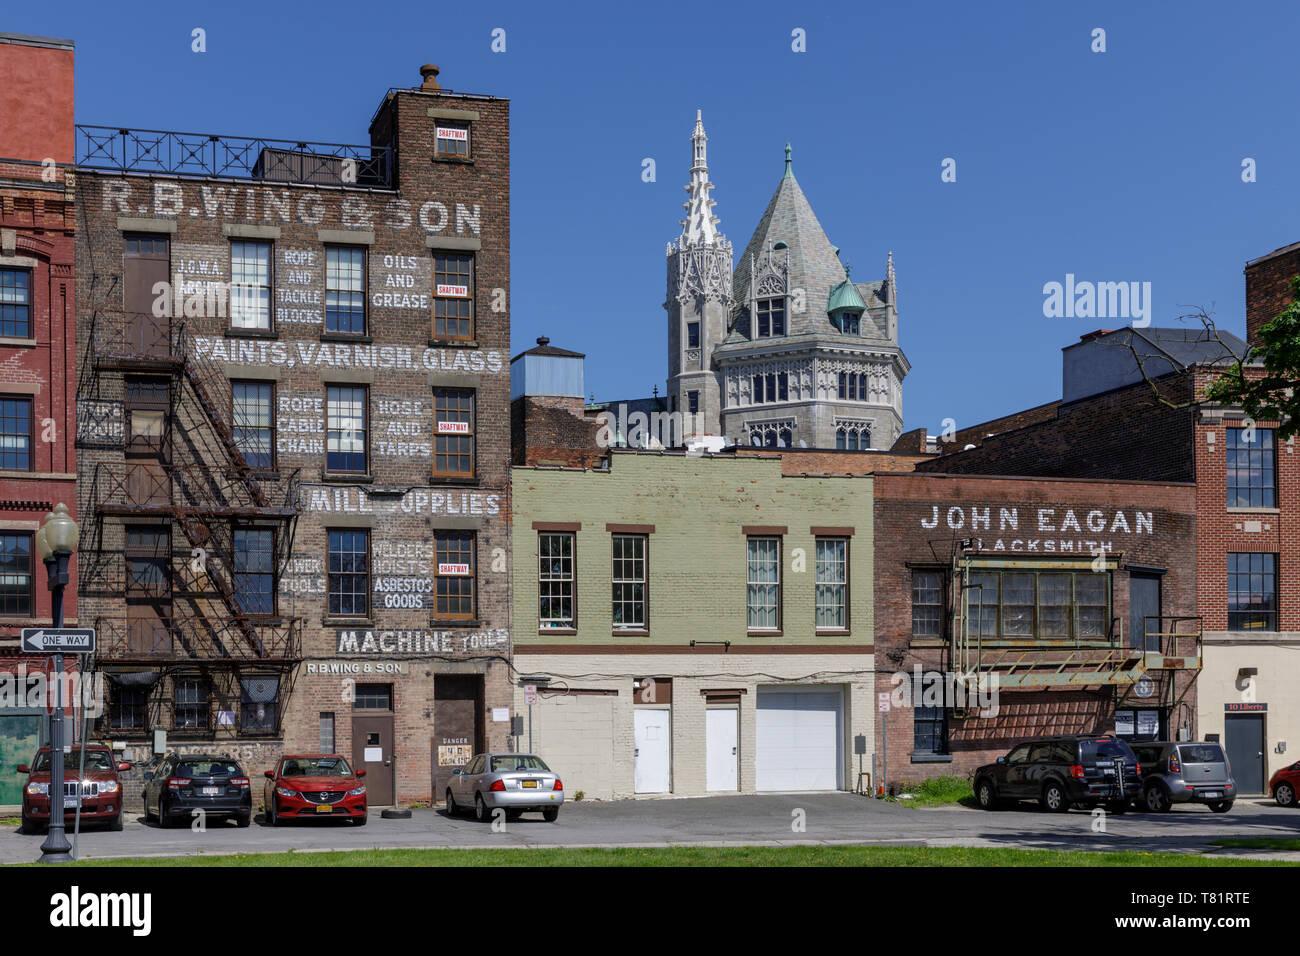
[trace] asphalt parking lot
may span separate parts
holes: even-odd
[[[1027,804],[1023,808],[990,812],[959,806],[928,809],[905,807],[844,792],[566,803],[555,823],[545,823],[539,814],[529,814],[497,830],[468,816],[449,818],[441,809],[415,809],[410,819],[386,820],[372,807],[368,825],[356,828],[343,821],[308,821],[272,828],[259,813],[252,826],[241,830],[232,823],[212,823],[202,833],[186,829],[165,830],[131,813],[120,833],[88,829],[78,840],[81,859],[378,848],[460,847],[641,846],[797,844],[895,844],[1164,852],[1201,852],[1212,848],[1210,840],[1225,837],[1300,836],[1300,810],[1281,809],[1265,798],[1241,798],[1229,814],[1215,814],[1205,807],[1187,806],[1159,815],[1133,812],[1105,818],[1105,832],[1094,832],[1094,819],[1084,810],[1053,815]],[[42,837],[21,835],[16,826],[0,831],[0,865],[37,860]]]

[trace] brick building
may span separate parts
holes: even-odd
[[[155,730],[166,732],[168,749],[229,751],[258,774],[283,752],[342,752],[366,771],[371,805],[427,799],[472,750],[505,747],[509,706],[509,101],[440,89],[436,67],[424,67],[419,88],[389,90],[370,121],[368,144],[353,147],[80,126],[79,350],[84,362],[79,386],[83,620],[98,627],[110,698],[100,730],[145,759]]]
[[[1191,484],[984,477],[916,473],[875,475],[875,692],[891,696],[892,711],[877,721],[877,753],[889,761],[882,778],[890,785],[951,773],[964,775],[1028,737],[1061,733],[1195,733],[1200,634],[1195,614],[1195,489]]]
[[[1249,422],[1242,410],[1194,400],[1219,376],[1228,353],[1241,355],[1246,344],[1226,332],[1216,337],[1179,329],[1147,329],[1091,334],[1064,350],[1063,398],[1051,415],[1004,419],[972,430],[971,446],[918,465],[917,471],[1155,480],[1196,483],[1197,613],[1203,625],[1204,663],[1197,694],[1199,734],[1224,742],[1242,793],[1261,792],[1273,770],[1288,763],[1286,741],[1300,738],[1300,697],[1293,679],[1300,649],[1300,471],[1294,440],[1278,441],[1275,422]],[[1298,264],[1283,250],[1247,266],[1247,313],[1250,335],[1289,303],[1280,294]],[[1128,349],[1129,336],[1145,344]]]
[[[75,483],[75,290],[74,127],[74,54],[72,41],[0,33],[0,573],[0,672],[7,675],[38,672],[46,659],[19,652],[17,638],[22,627],[52,624],[52,611],[45,571],[33,548],[33,534],[56,503],[65,502],[78,518]],[[13,772],[15,764],[29,762],[42,736],[42,710],[6,698],[0,705],[0,805],[17,805],[25,778]],[[77,621],[76,588],[66,589],[65,618],[69,625]]]

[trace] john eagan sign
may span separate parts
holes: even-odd
[[[1084,506],[1031,508],[943,504],[924,506],[919,521],[921,528],[931,531],[941,528],[974,538],[977,551],[995,551],[1092,554],[1098,551],[1112,552],[1142,536],[1155,536],[1155,511],[1135,509],[1106,509]]]

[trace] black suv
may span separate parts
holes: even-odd
[[[1123,813],[1142,790],[1141,770],[1137,757],[1127,742],[1112,735],[1069,735],[1041,738],[1019,744],[995,763],[980,767],[974,774],[973,786],[977,801],[982,808],[992,810],[1005,802],[1035,799],[1047,810],[1061,813],[1074,805],[1089,809],[1104,804],[1110,813]]]
[[[199,810],[204,817],[233,818],[239,827],[248,827],[252,813],[250,780],[235,760],[228,755],[179,754],[174,752],[166,755],[156,770],[145,774],[146,783],[143,794],[143,803],[146,822],[156,816],[162,828],[189,823]]]

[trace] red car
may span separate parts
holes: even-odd
[[[1300,790],[1300,761],[1291,765],[1281,768],[1273,774],[1269,782],[1269,790],[1278,805],[1284,807],[1295,807],[1297,803],[1297,794]]]
[[[273,827],[289,819],[314,818],[346,818],[359,827],[367,822],[366,789],[360,778],[366,774],[364,770],[354,771],[342,755],[289,755],[282,757],[275,770],[264,772],[268,780],[263,791],[267,820]]]
[[[76,817],[78,793],[81,795],[81,823],[105,823],[110,830],[121,831],[123,821],[123,790],[118,774],[131,768],[131,763],[116,761],[110,747],[93,745],[86,746],[84,775],[78,780],[82,756],[80,747],[74,747],[64,755],[64,810],[65,824],[71,826]],[[50,821],[50,752],[47,746],[37,752],[33,765],[21,764],[15,769],[30,776],[23,790],[21,816],[23,833],[32,834],[48,829]]]

